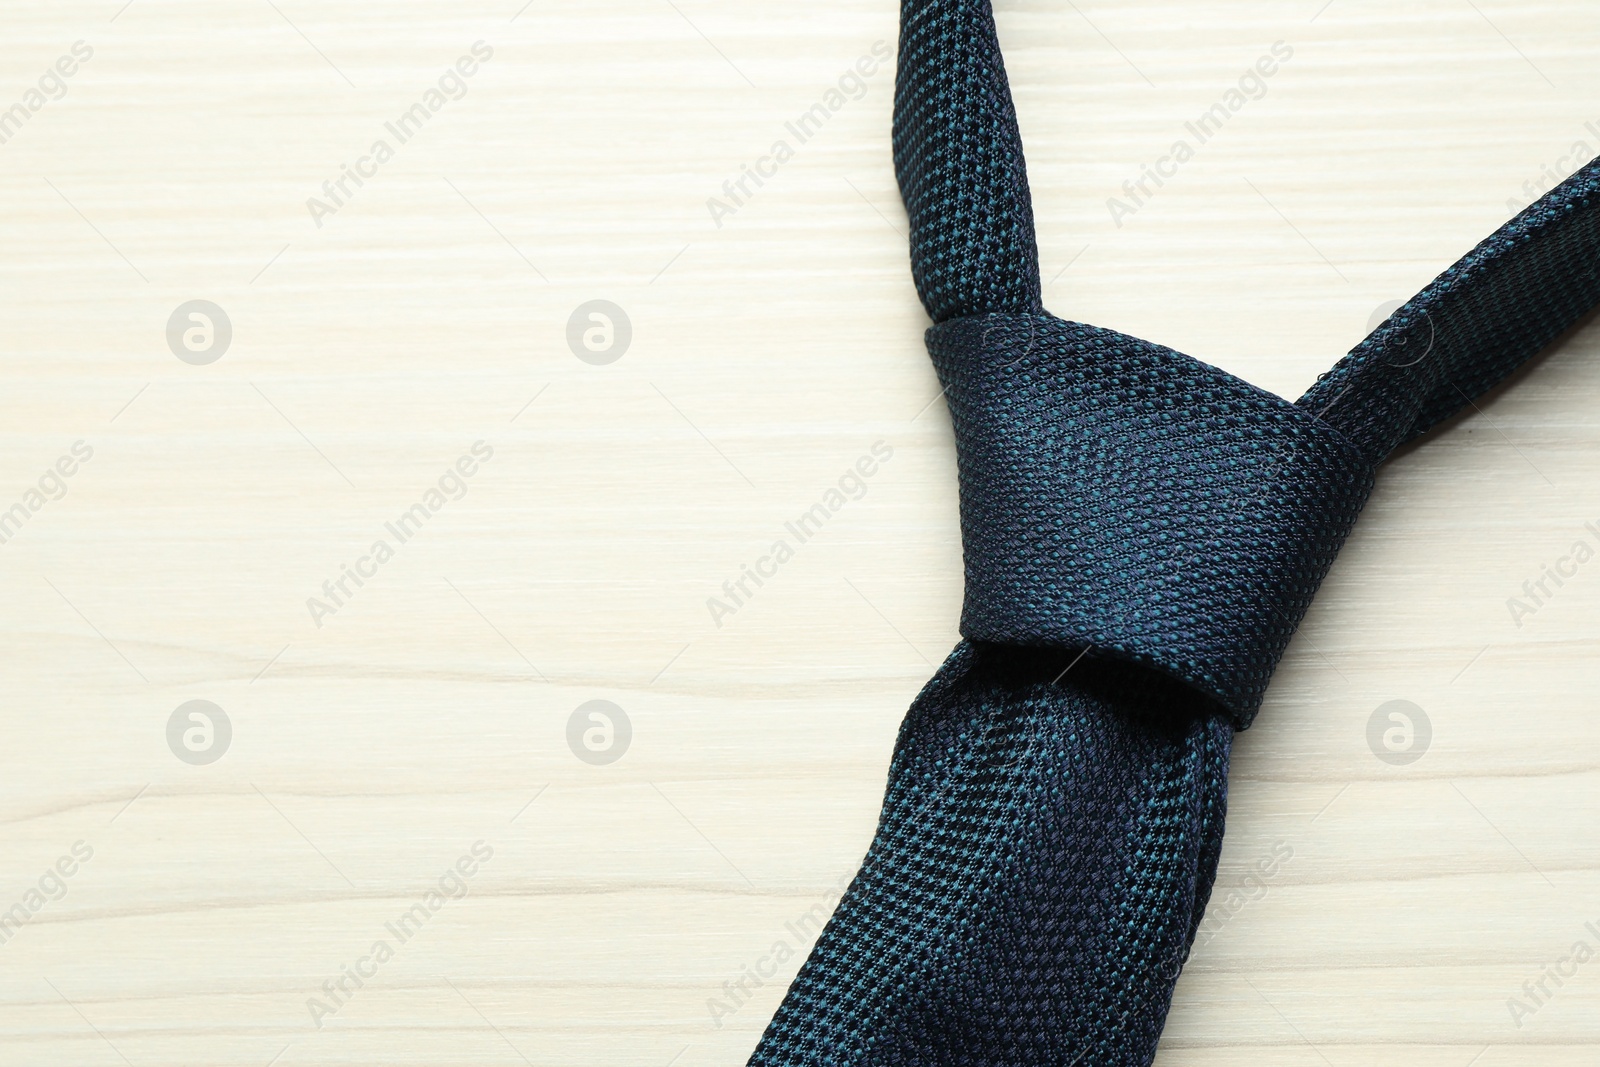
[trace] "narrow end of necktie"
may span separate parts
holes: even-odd
[[[911,269],[918,293],[933,322],[992,312],[1034,313],[1042,310],[1037,247],[1022,143],[989,0],[903,0],[893,131],[894,165],[911,225]]]

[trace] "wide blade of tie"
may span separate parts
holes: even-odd
[[[903,0],[893,157],[911,224],[912,277],[933,323],[926,340],[950,407],[958,454],[966,580],[961,643],[912,705],[897,740],[879,827],[863,864],[749,1062],[757,1067],[1149,1065],[1214,876],[1223,832],[1230,739],[1255,716],[1273,671],[1370,492],[1377,467],[1394,448],[1454,414],[1559,337],[1600,301],[1600,159],[1584,168],[1444,272],[1293,403],[1160,345],[1048,315],[1041,305],[1035,238],[1022,148],[988,0]]]

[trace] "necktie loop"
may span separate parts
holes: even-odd
[[[1272,672],[1372,488],[1374,471],[1394,449],[1457,413],[1566,331],[1600,300],[1600,159],[1588,165],[1487,239],[1404,305],[1294,403],[1177,352],[1118,332],[1058,319],[1043,310],[1033,215],[1022,145],[989,0],[904,0],[893,139],[895,168],[909,217],[912,278],[932,320],[927,342],[950,402],[960,468],[966,583],[962,636],[1013,645],[1093,649],[1183,680],[1247,727],[1259,706]]]
[[[1276,665],[1373,487],[1374,464],[1316,414],[1181,353],[1122,333],[1044,315],[992,314],[951,319],[928,330],[927,342],[949,406],[957,444],[966,582],[961,631],[968,639],[1025,647],[1093,648],[1178,678],[1223,707],[1241,730],[1252,720]]]

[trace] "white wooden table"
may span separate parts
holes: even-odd
[[[950,428],[924,351],[888,148],[895,4],[597,0],[591,3],[75,0],[0,13],[0,112],[4,439],[0,460],[0,618],[6,642],[0,850],[0,1065],[465,1064],[726,1067],[743,1063],[810,943],[807,912],[826,909],[868,844],[899,716],[957,636],[961,564]],[[1600,522],[1600,337],[1591,326],[1428,441],[1396,457],[1282,667],[1258,725],[1239,740],[1212,932],[1180,982],[1159,1065],[1592,1065],[1600,1038],[1600,959],[1525,991],[1581,941],[1600,953],[1600,561],[1587,563],[1523,619],[1506,606]],[[1024,3],[998,12],[1029,156],[1048,306],[1056,313],[1160,341],[1292,397],[1361,338],[1376,308],[1412,294],[1562,173],[1600,153],[1600,27],[1581,1]],[[876,445],[889,458],[730,614],[707,607]],[[1368,746],[1368,720],[1394,699],[1420,707],[1432,732],[1421,758],[1396,766]],[[1131,213],[1108,207],[1232,88],[1244,99]],[[727,983],[756,967],[774,973],[749,1001],[713,1010]],[[612,703],[610,738],[584,710],[589,701]],[[1280,41],[1272,77],[1240,81]]]

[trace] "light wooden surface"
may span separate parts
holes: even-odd
[[[956,636],[960,559],[951,433],[924,350],[888,153],[892,64],[878,70],[731,215],[706,206],[897,27],[894,4],[598,0],[587,4],[76,1],[6,7],[0,18],[0,106],[20,101],[78,40],[94,52],[0,147],[0,298],[5,324],[0,510],[21,502],[27,520],[0,549],[5,747],[0,793],[0,906],[29,914],[0,946],[0,1064],[494,1064],[722,1067],[743,1063],[810,942],[788,925],[830,900],[869,842],[897,721]],[[1600,520],[1600,337],[1591,326],[1468,416],[1393,461],[1236,756],[1219,900],[1240,889],[1181,979],[1159,1065],[1592,1065],[1600,1038],[1600,958],[1581,965],[1521,1020],[1507,1003],[1600,924],[1600,561],[1589,562],[1518,628],[1505,602]],[[1600,154],[1600,27],[1581,0],[1179,4],[1005,1],[998,14],[1027,146],[1051,310],[1165,343],[1292,397],[1363,336],[1377,306],[1410,295],[1507,218],[1546,168]],[[706,605],[879,440],[894,450],[865,488],[719,627]],[[1213,138],[1119,228],[1106,205],[1279,40],[1294,53]],[[568,316],[596,298],[625,308],[633,340],[616,362],[591,366],[568,349]],[[198,298],[225,309],[233,341],[216,362],[192,366],[168,350],[168,316]],[[221,760],[190,766],[168,749],[167,720],[190,699],[223,707],[233,735]],[[1421,760],[1394,767],[1368,748],[1368,718],[1397,698],[1424,709],[1433,737]],[[592,766],[568,748],[568,719],[588,700],[612,700],[632,723],[622,758]],[[494,454],[403,546],[385,531],[480,440]],[[479,40],[493,52],[406,144],[385,131]],[[395,554],[318,627],[305,603],[383,537]],[[382,137],[395,152],[320,225],[305,204]],[[308,1003],[382,939],[395,951],[318,1027]],[[465,856],[475,873],[403,944],[387,929]],[[782,942],[795,951],[747,1004],[716,1020],[708,1003]],[[55,501],[26,495],[78,440],[92,450]],[[93,855],[58,882],[43,873],[81,841]],[[1259,884],[1248,874],[1275,851],[1293,853]]]

